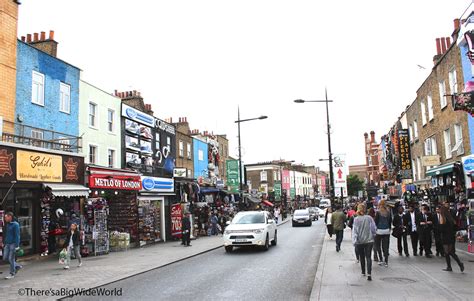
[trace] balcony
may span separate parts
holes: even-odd
[[[82,150],[82,138],[66,134],[44,129],[32,127],[25,125],[0,119],[0,135],[1,133],[0,141],[17,144],[28,145],[51,150],[64,151],[74,153],[80,153]]]

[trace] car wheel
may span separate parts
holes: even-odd
[[[295,223],[292,223],[292,227],[295,227],[296,226]]]
[[[276,246],[277,244],[277,232],[275,229],[275,233],[273,241],[271,243],[272,246]]]
[[[231,253],[233,249],[233,246],[225,246],[225,250],[227,253]]]
[[[269,238],[269,234],[267,232],[267,234],[264,247],[263,248],[264,251],[268,251],[268,250],[270,246]]]

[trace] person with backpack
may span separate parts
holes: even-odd
[[[378,255],[380,261],[378,265],[388,267],[389,247],[392,219],[391,212],[387,208],[385,204],[385,200],[381,200],[378,206],[378,210],[375,216],[376,231],[375,244],[375,250]],[[383,252],[383,257],[381,256]]]

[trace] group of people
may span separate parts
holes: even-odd
[[[452,271],[451,258],[455,259],[462,273],[464,269],[464,265],[456,254],[455,249],[455,243],[456,223],[449,209],[449,204],[437,206],[435,215],[430,212],[428,205],[422,205],[421,210],[416,209],[414,205],[409,205],[408,212],[400,205],[394,215],[386,205],[385,200],[380,200],[376,210],[372,207],[368,212],[365,203],[360,203],[344,213],[341,206],[336,206],[334,213],[331,207],[326,210],[325,221],[330,240],[336,234],[336,252],[340,251],[346,225],[352,229],[352,241],[354,246],[356,259],[361,266],[362,275],[367,276],[367,280],[372,281],[372,249],[374,253],[374,261],[378,261],[380,266],[388,267],[389,259],[390,234],[397,238],[397,246],[399,255],[409,257],[408,242],[408,237],[410,237],[414,256],[423,256],[423,252],[427,258],[432,258],[432,235],[435,239],[436,256],[445,256],[447,266],[443,271]]]

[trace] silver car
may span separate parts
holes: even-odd
[[[312,226],[312,221],[309,209],[301,209],[299,210],[295,210],[293,215],[292,222],[292,226],[294,227],[302,225],[311,226]]]

